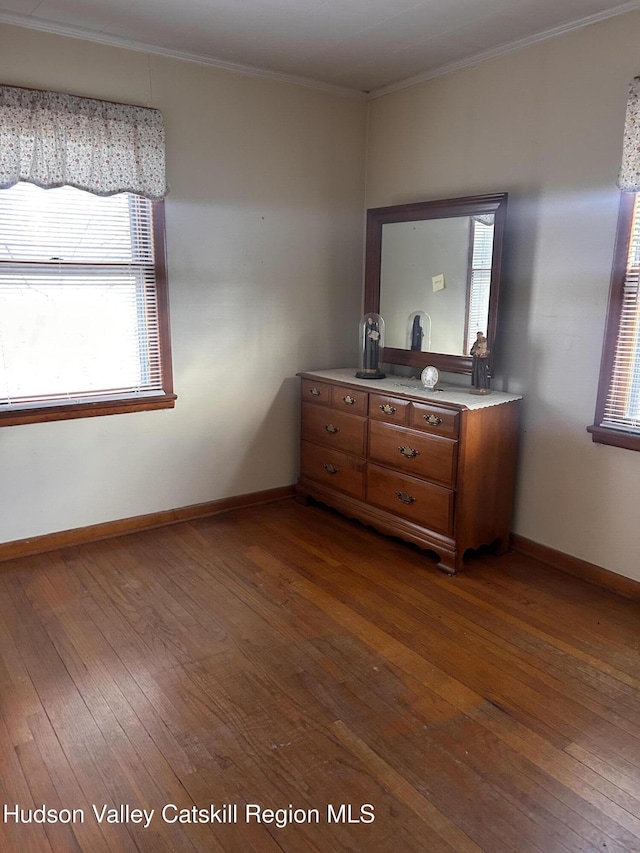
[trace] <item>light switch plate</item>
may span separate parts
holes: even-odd
[[[445,289],[445,285],[444,274],[440,274],[432,277],[433,292],[437,292]]]

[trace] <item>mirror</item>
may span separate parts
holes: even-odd
[[[367,235],[365,277],[365,312],[380,313],[385,321],[384,362],[422,368],[429,363],[447,372],[471,373],[472,363],[469,350],[478,330],[486,334],[489,350],[493,349],[496,330],[501,261],[507,193],[423,202],[370,209],[367,213]]]

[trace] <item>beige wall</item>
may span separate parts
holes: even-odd
[[[617,210],[615,180],[620,158],[627,85],[639,73],[640,13],[632,12],[370,102],[367,174],[367,207],[469,194],[505,191],[509,193],[507,264],[499,335],[496,346],[501,385],[525,396],[514,530],[527,538],[636,579],[640,579],[640,453],[593,444],[585,429],[593,420]]]
[[[0,430],[0,542],[291,484],[297,476],[297,370],[354,363],[357,349],[354,333],[360,312],[365,106],[359,101],[188,63],[0,25],[0,81],[154,106],[166,116],[170,194],[166,207],[175,380],[179,400],[175,410],[6,428]],[[615,186],[628,81],[639,72],[640,13],[634,12],[370,102],[366,207],[472,193],[508,191],[510,195],[506,281],[497,351],[501,385],[526,395],[514,530],[531,539],[639,580],[640,453],[594,445],[585,430],[593,417],[617,206]]]
[[[298,408],[296,371],[355,362],[361,302],[361,274],[365,104],[361,101],[176,60],[0,25],[0,82],[159,107],[166,122],[169,194],[166,211],[175,388],[179,398],[175,410],[3,428],[0,432],[0,542],[293,484],[298,470]]]

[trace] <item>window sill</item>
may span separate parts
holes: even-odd
[[[627,432],[622,430],[617,430],[594,425],[587,427],[587,431],[591,433],[593,442],[622,448],[631,450],[640,451],[640,434]]]
[[[161,409],[174,408],[177,397],[174,393],[156,396],[83,402],[46,404],[38,404],[21,407],[0,408],[0,427],[33,423],[100,416]]]

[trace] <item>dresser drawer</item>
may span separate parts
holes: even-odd
[[[364,498],[364,461],[335,450],[303,441],[301,451],[301,476],[327,485],[360,499]]]
[[[457,442],[447,438],[443,438],[396,426],[372,421],[370,425],[369,438],[369,458],[373,461],[413,475],[431,480],[446,486],[453,486],[455,482],[457,455]]]
[[[303,403],[302,408],[302,439],[324,445],[359,456],[364,456],[365,451],[366,419],[358,416],[349,414],[319,405]]]
[[[373,419],[392,423],[396,423],[404,425],[408,423],[409,416],[410,402],[402,399],[376,394],[370,394],[369,416]]]
[[[330,384],[303,379],[301,382],[301,399],[304,401],[310,401],[319,404],[329,405],[331,396],[331,386]]]
[[[450,490],[419,479],[368,463],[366,493],[368,502],[412,521],[420,525],[445,535],[451,535],[453,530],[454,493]]]
[[[339,410],[348,412],[350,414],[362,415],[366,416],[367,412],[368,394],[365,392],[345,386],[331,386],[331,406]]]
[[[457,438],[459,430],[459,412],[433,405],[413,402],[411,408],[409,422],[411,427],[450,438]]]

